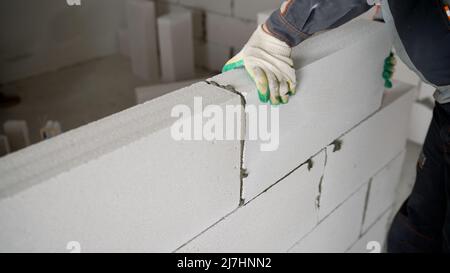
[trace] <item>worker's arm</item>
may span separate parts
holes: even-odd
[[[367,11],[370,7],[367,0],[292,0],[284,2],[281,8],[272,14],[265,24],[270,34],[285,42],[291,47],[295,46],[314,34],[321,31],[331,29],[339,26],[345,23]]]
[[[291,56],[291,48],[317,32],[337,27],[365,12],[371,7],[366,3],[374,0],[289,0],[284,2],[281,8],[272,14],[264,25],[259,26],[241,52],[227,62],[223,70],[228,71],[236,68],[245,67],[251,78],[255,81],[260,100],[274,104],[287,103],[290,95],[293,95],[296,89],[296,77]]]

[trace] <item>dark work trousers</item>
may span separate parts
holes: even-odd
[[[415,184],[412,192],[395,217],[389,232],[387,242],[387,249],[389,253],[432,252],[450,252],[450,103],[436,105],[433,112],[433,118],[420,156],[417,163],[417,175]]]

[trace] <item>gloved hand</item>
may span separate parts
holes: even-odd
[[[396,60],[395,55],[391,52],[389,56],[385,59],[383,72],[382,76],[385,82],[384,86],[387,88],[392,88],[393,84],[392,83],[392,78],[395,71]]]
[[[273,105],[277,105],[281,103],[286,104],[289,100],[289,96],[295,94],[296,82],[295,70],[293,67],[293,61],[291,58],[291,53],[292,49],[284,42],[271,35],[264,29],[264,24],[258,27],[240,53],[228,61],[223,68],[223,72],[239,68],[244,67],[252,79],[256,84],[260,101],[265,103],[269,101]]]

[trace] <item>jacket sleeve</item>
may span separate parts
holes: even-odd
[[[368,0],[288,0],[283,3],[281,8],[273,13],[266,22],[267,29],[277,38],[285,42],[292,47],[297,45],[309,37],[317,32],[334,28],[343,24],[369,10],[371,6],[367,4]]]

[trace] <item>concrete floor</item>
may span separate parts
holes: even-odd
[[[39,130],[43,127],[47,120],[57,120],[61,123],[63,131],[67,131],[97,120],[136,105],[136,101],[134,89],[139,86],[145,86],[153,84],[140,79],[132,74],[130,60],[122,55],[111,55],[55,71],[46,73],[0,86],[0,93],[19,95],[22,100],[21,104],[11,108],[4,109],[0,108],[0,125],[9,119],[26,120],[29,128],[31,142],[36,143],[40,141]],[[207,75],[206,71],[196,71],[200,75]],[[0,135],[4,129],[0,126]]]

